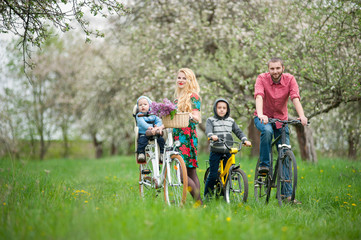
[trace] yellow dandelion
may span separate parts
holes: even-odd
[[[288,230],[287,226],[284,226],[281,228],[282,232],[286,232]]]
[[[358,206],[354,203],[352,203],[352,206]]]
[[[302,177],[301,175],[301,179],[304,179],[303,175]]]
[[[323,170],[321,168],[320,173],[323,173],[325,171]]]
[[[348,204],[348,202],[343,202],[344,204]]]
[[[253,173],[253,169],[251,169],[250,172]]]
[[[351,170],[353,171],[351,172],[356,173],[356,170],[354,169]]]
[[[227,222],[230,222],[231,220],[230,216],[229,218],[228,216],[226,219]]]
[[[88,203],[88,201],[84,201],[84,203]]]
[[[6,206],[6,202],[3,202],[3,205]]]
[[[191,192],[192,191],[192,187],[190,186],[187,187],[188,192]]]
[[[97,207],[96,206],[96,210],[99,210],[101,208]]]
[[[197,201],[193,204],[194,209],[195,208],[197,208],[201,206],[201,201],[199,200]]]
[[[248,178],[252,178],[251,177],[250,173],[249,175],[247,175]]]
[[[349,189],[351,186],[352,185],[348,185]]]
[[[335,168],[334,164],[333,166],[332,164],[332,168]]]

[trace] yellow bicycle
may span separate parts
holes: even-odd
[[[246,203],[248,196],[248,180],[245,172],[241,169],[239,165],[236,165],[235,156],[242,148],[242,143],[233,141],[227,141],[227,142],[223,139],[219,139],[216,143],[223,143],[229,151],[231,155],[225,163],[226,155],[225,153],[220,162],[218,173],[219,173],[218,179],[216,181],[214,193],[217,199],[222,195],[227,203],[245,201]],[[204,178],[204,183],[205,183],[211,169],[208,167],[205,173]],[[226,143],[233,143],[230,145],[238,145],[238,148],[233,148]],[[215,143],[211,140],[211,144]]]

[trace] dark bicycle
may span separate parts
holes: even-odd
[[[294,154],[291,149],[291,145],[286,144],[286,125],[292,125],[301,124],[301,120],[289,120],[269,119],[269,123],[275,124],[274,123],[278,122],[282,123],[281,134],[273,141],[271,145],[271,149],[275,149],[278,153],[278,158],[274,161],[273,155],[273,151],[270,152],[270,168],[268,173],[260,173],[258,170],[260,162],[260,158],[258,160],[255,173],[254,184],[254,192],[256,201],[260,201],[261,198],[266,197],[265,200],[268,204],[270,197],[272,188],[277,188],[276,198],[278,199],[279,206],[282,206],[282,203],[285,198],[281,193],[281,189],[287,187],[285,185],[292,186],[292,193],[291,197],[290,202],[293,202],[295,198],[297,186],[297,165],[296,160]],[[279,142],[277,147],[277,142]]]

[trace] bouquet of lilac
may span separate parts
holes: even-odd
[[[152,102],[150,106],[151,110],[150,109],[150,114],[153,114],[161,118],[161,117],[165,116],[170,115],[170,116],[172,120],[176,113],[177,112],[176,105],[166,98],[162,100],[164,101],[160,103],[154,102]]]

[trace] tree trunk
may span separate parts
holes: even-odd
[[[64,158],[68,158],[69,154],[69,144],[67,127],[64,123],[61,128],[62,129],[63,141],[63,145],[64,149],[62,150],[64,150],[63,155]]]
[[[92,133],[93,144],[95,148],[96,152],[95,156],[96,156],[97,159],[102,158],[103,154],[103,150],[102,141],[98,141],[96,135],[96,133]]]
[[[300,149],[301,157],[303,161],[308,161],[316,163],[318,161],[315,149],[313,138],[313,132],[311,128],[307,126],[297,125],[295,125],[298,141]]]
[[[44,137],[41,133],[40,138],[40,160],[43,160],[45,156],[46,150]]]
[[[118,149],[115,143],[113,142],[115,141],[112,141],[111,146],[111,154],[110,152],[111,156],[115,156],[117,154],[118,150]]]
[[[248,129],[248,139],[252,142],[251,157],[259,157],[260,147],[260,133],[256,127],[255,127],[253,118],[251,118],[249,122]]]
[[[354,159],[356,159],[357,153],[357,148],[359,141],[359,136],[355,136],[356,135],[351,132],[348,136],[348,146],[349,144],[348,151],[348,157]]]

